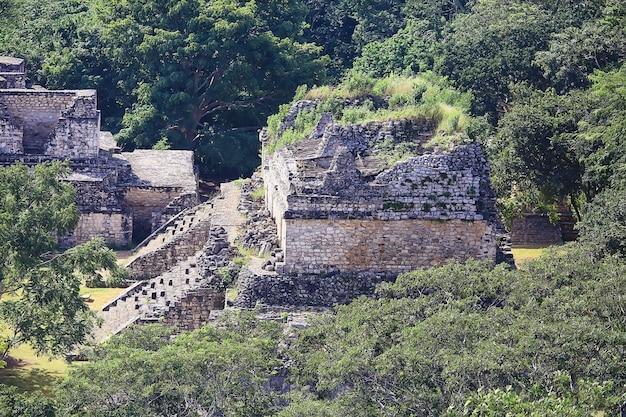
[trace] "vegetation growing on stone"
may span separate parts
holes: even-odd
[[[26,58],[33,83],[56,88],[97,88],[104,125],[115,133],[124,147],[194,149],[203,176],[240,177],[258,167],[257,132],[268,122],[268,136],[277,148],[310,134],[323,110],[332,113],[337,123],[357,123],[391,117],[425,117],[446,133],[431,141],[433,146],[445,147],[449,139],[479,141],[487,151],[500,210],[510,221],[528,211],[555,213],[564,207],[574,211],[580,222],[580,242],[554,251],[517,271],[475,262],[417,271],[379,288],[379,299],[363,298],[312,321],[312,327],[287,338],[277,324],[238,316],[221,325],[171,339],[168,331],[149,328],[115,338],[95,352],[89,364],[72,372],[55,398],[27,397],[0,386],[0,414],[10,416],[118,416],[125,415],[386,416],[617,415],[626,398],[624,313],[626,153],[626,2],[595,0],[475,0],[291,0],[287,1],[133,0],[0,0],[0,54]],[[30,268],[48,260],[51,239],[38,233],[52,221],[57,231],[67,230],[75,213],[68,203],[48,216],[36,210],[14,217],[18,206],[40,209],[58,198],[22,202],[26,192],[11,193],[10,187],[23,178],[21,171],[2,178],[0,233],[2,291],[23,288],[29,295],[21,304],[3,297],[3,313],[10,322],[32,330],[39,350],[63,351],[87,332],[76,291],[75,269],[51,262],[49,268]],[[292,104],[284,104],[302,83],[294,99],[320,100],[320,113],[302,113],[291,131],[280,132],[280,126]],[[293,391],[280,399],[265,389],[269,375],[286,376]],[[383,144],[390,164],[413,151]],[[436,87],[431,103],[423,80],[456,88]],[[75,260],[93,265],[85,253],[77,252]],[[343,102],[358,100],[358,106],[345,112]],[[436,210],[437,194],[433,200],[423,210]],[[379,104],[381,97],[388,97],[384,115]],[[416,187],[434,182],[426,177]]]
[[[268,118],[267,136],[269,140],[266,150],[270,154],[280,147],[286,146],[304,138],[311,134],[322,114],[331,113],[336,124],[364,124],[369,122],[391,120],[407,120],[420,121],[432,126],[435,133],[430,146],[448,146],[468,140],[464,134],[469,120],[468,112],[470,101],[470,95],[460,93],[445,85],[445,81],[431,74],[414,77],[404,77],[392,75],[381,79],[376,79],[368,75],[352,71],[343,83],[335,87],[316,87],[305,92],[304,87],[300,87],[290,105],[282,105],[278,113]],[[285,129],[280,129],[290,108],[301,99],[314,101],[315,105],[310,109],[298,111],[292,126]],[[388,159],[400,159],[397,154],[407,152],[394,148],[384,155]]]

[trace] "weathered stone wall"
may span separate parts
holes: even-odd
[[[335,271],[349,272],[370,271],[376,272],[385,271],[396,273],[407,272],[419,267],[427,267],[437,265],[451,259],[465,260],[471,257],[479,259],[495,259],[496,253],[495,235],[491,226],[484,221],[464,221],[460,220],[436,221],[420,219],[391,221],[373,220],[333,220],[311,219],[287,219],[285,227],[286,232],[285,263],[283,271],[287,273],[325,273]]]
[[[25,63],[23,59],[14,57],[4,56],[0,56],[0,73],[25,73]]]
[[[153,278],[167,271],[183,259],[191,256],[201,249],[207,241],[211,228],[211,221],[209,217],[206,217],[180,227],[184,230],[176,230],[180,225],[176,224],[174,229],[169,233],[173,233],[172,239],[168,241],[156,250],[148,253],[134,260],[127,266],[132,278],[136,280]],[[162,233],[168,233],[167,229]]]
[[[81,244],[86,242],[92,238],[101,235],[108,244],[120,247],[126,247],[131,243],[132,235],[132,217],[122,213],[82,213],[74,233],[77,244]]]
[[[270,306],[293,307],[309,306],[326,307],[332,307],[336,304],[346,304],[362,295],[373,296],[377,284],[386,281],[394,281],[396,276],[391,274],[381,274],[369,273],[349,274],[341,273],[329,275],[314,275],[300,274],[296,275],[256,274],[246,267],[239,276],[237,287],[237,297],[235,301],[235,308],[254,308],[258,303]]]
[[[26,74],[22,73],[8,73],[0,71],[0,89],[21,89],[26,88],[26,83],[27,79]]]
[[[25,63],[23,59],[11,57],[1,56],[0,59],[0,88],[26,88],[26,82]]]
[[[95,90],[59,91],[20,89],[10,89],[0,91],[0,103],[3,103],[12,118],[13,124],[23,130],[23,149],[25,153],[40,154],[46,154],[50,156],[76,158],[84,158],[97,157],[98,151],[99,112],[97,112]]]
[[[126,211],[132,212],[133,216],[133,233],[135,240],[139,241],[150,235],[153,230],[153,217],[160,216],[164,209],[169,203],[180,195],[183,190],[177,187],[163,187],[135,186],[137,187],[127,188],[124,197],[122,204]]]
[[[99,144],[100,116],[97,108],[95,91],[79,91],[77,96],[71,107],[62,111],[61,116],[49,140],[46,145],[45,152],[48,156],[64,158],[83,158],[94,157],[98,155]]]
[[[372,271],[404,272],[419,267],[435,265],[449,259],[465,260],[470,257],[497,260],[499,235],[503,230],[497,218],[494,195],[489,182],[489,165],[479,145],[475,143],[457,145],[448,150],[426,149],[425,144],[432,135],[433,126],[423,121],[401,120],[378,121],[351,125],[334,125],[331,114],[324,114],[309,137],[269,154],[263,154],[263,171],[267,207],[277,224],[279,240],[284,253],[283,271],[287,273],[312,273]],[[392,149],[400,144],[416,155],[388,166],[381,149]],[[309,111],[315,102],[304,102],[295,104],[284,123],[286,128],[299,111]],[[263,131],[259,139],[267,145],[267,138]]]
[[[175,327],[181,331],[190,331],[201,328],[209,321],[211,310],[223,310],[225,301],[225,293],[219,290],[210,288],[201,288],[187,292],[185,297],[171,306],[164,316],[164,324]]]
[[[0,102],[0,154],[23,154],[23,129],[15,124],[6,106]]]
[[[523,218],[514,220],[511,229],[511,240],[514,246],[533,245],[542,245],[563,244],[560,226],[551,224],[547,215],[538,213],[527,213]]]

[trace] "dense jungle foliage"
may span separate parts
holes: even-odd
[[[97,88],[104,128],[113,131],[123,148],[194,149],[203,176],[226,178],[249,174],[258,164],[258,131],[265,125],[275,129],[289,101],[307,94],[325,98],[331,107],[335,96],[372,91],[395,79],[411,80],[411,92],[401,99],[417,108],[425,104],[414,92],[433,87],[448,94],[466,117],[452,132],[480,142],[488,153],[499,208],[508,221],[530,210],[551,213],[568,206],[579,218],[580,241],[557,249],[516,271],[473,261],[407,274],[393,284],[380,286],[378,299],[361,299],[316,318],[310,329],[284,335],[279,323],[259,321],[244,314],[226,317],[224,323],[170,340],[164,328],[136,329],[94,351],[90,363],[74,369],[52,399],[18,394],[8,387],[0,390],[0,416],[73,416],[431,416],[590,416],[617,415],[626,393],[626,120],[626,0],[337,0],[0,0],[0,54],[26,58],[32,83],[52,88]],[[286,376],[292,390],[284,396],[268,389],[268,376]],[[301,132],[290,132],[294,141],[311,123],[303,119]],[[368,117],[366,108],[348,117]]]

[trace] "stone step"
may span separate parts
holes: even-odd
[[[160,314],[185,296],[187,292],[200,286],[201,280],[197,266],[197,257],[194,255],[187,258],[169,271],[155,278],[149,280],[138,282],[104,307],[101,316],[104,321],[103,325],[96,333],[97,340],[104,340],[112,334],[115,334],[129,324],[138,321],[143,322],[157,310],[161,311]]]
[[[130,323],[146,323],[164,315],[191,294],[199,289],[203,281],[197,259],[203,252],[203,248],[210,235],[213,222],[220,224],[219,220],[211,216],[215,212],[222,212],[232,210],[233,202],[218,201],[215,206],[211,203],[196,207],[192,214],[182,216],[165,229],[161,235],[157,236],[157,244],[151,241],[142,251],[153,244],[159,248],[144,255],[144,267],[153,269],[155,264],[163,261],[164,255],[171,262],[165,270],[152,277],[136,282],[117,298],[106,305],[101,314],[105,324],[93,336],[99,341],[104,340],[111,335],[118,332]],[[240,222],[231,222],[227,216],[222,216],[224,229],[227,233],[231,242]],[[172,242],[183,244],[188,248],[184,250],[172,245]],[[231,198],[238,201],[238,192],[231,191]],[[181,241],[170,239],[167,235],[172,233]],[[184,228],[183,232],[176,231]],[[160,236],[161,243],[158,242]]]

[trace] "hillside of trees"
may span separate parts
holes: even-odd
[[[222,324],[170,340],[167,329],[152,327],[136,329],[95,350],[88,364],[75,368],[60,386],[54,399],[22,395],[4,386],[0,392],[0,415],[9,416],[387,416],[615,416],[626,399],[626,0],[337,0],[48,0],[0,0],[0,54],[26,58],[32,83],[52,88],[97,88],[104,129],[112,130],[122,148],[193,149],[204,178],[230,178],[249,175],[258,165],[258,131],[293,99],[299,86],[347,85],[356,91],[396,75],[431,80],[456,99],[463,96],[469,118],[459,134],[481,143],[489,157],[498,206],[507,222],[531,210],[553,215],[566,206],[579,220],[580,241],[555,249],[517,271],[473,261],[405,274],[394,284],[380,286],[376,300],[363,298],[316,318],[310,329],[286,334],[281,323],[261,321],[243,313],[228,316]],[[292,389],[286,395],[268,388],[268,377],[283,376]]]

